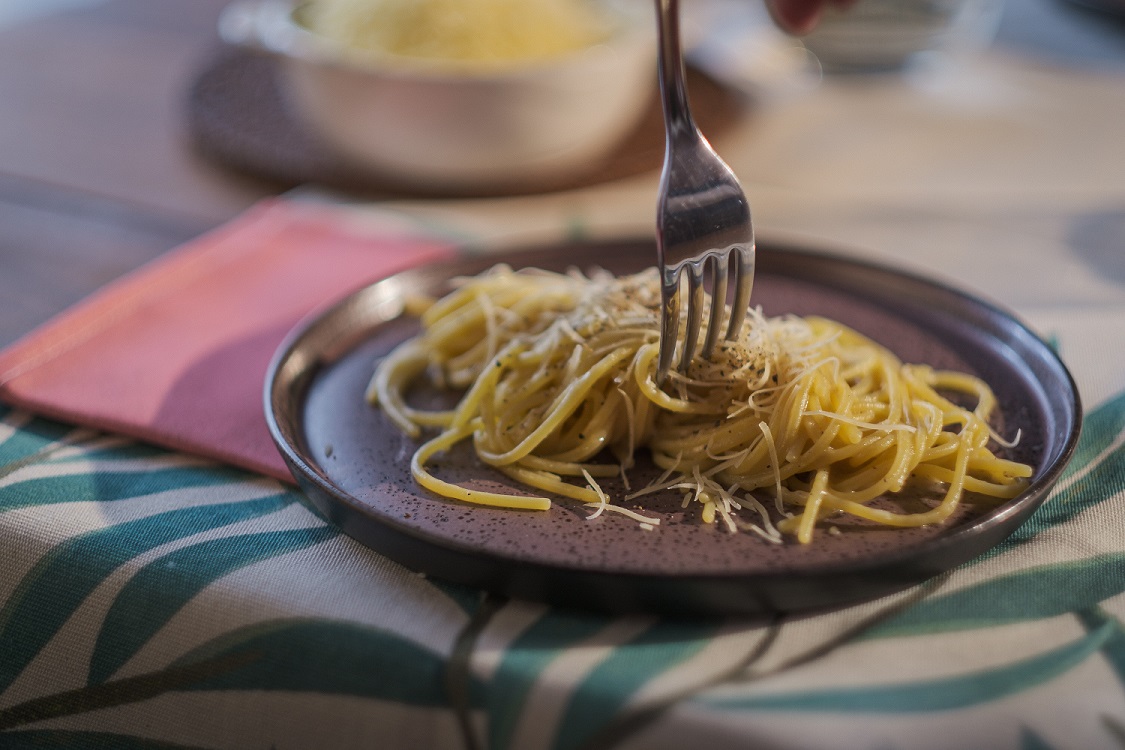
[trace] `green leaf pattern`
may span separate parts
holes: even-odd
[[[231,732],[257,747],[465,747],[495,750],[672,747],[822,746],[868,748],[927,747],[926,732],[962,732],[988,747],[1056,748],[1057,707],[1068,695],[1098,696],[1069,718],[1093,746],[1120,747],[1125,713],[1125,551],[1083,543],[1093,533],[1125,539],[1125,393],[1089,412],[1075,459],[1052,499],[1004,544],[899,606],[870,605],[786,620],[736,622],[611,618],[510,602],[489,603],[475,591],[417,576],[351,542],[304,507],[299,493],[279,483],[125,440],[75,429],[0,406],[0,677],[0,747],[211,748]],[[927,643],[959,644],[966,650],[1008,639],[1021,646],[959,665],[927,654]],[[302,576],[291,585],[248,592],[248,581]],[[985,726],[991,705],[1004,706],[1005,727]],[[372,734],[384,726],[400,726],[398,734]],[[799,630],[815,638],[786,638]]]

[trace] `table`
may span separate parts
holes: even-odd
[[[0,93],[5,103],[0,121],[0,209],[5,230],[0,259],[5,271],[0,282],[5,315],[0,342],[7,343],[108,281],[232,217],[261,198],[276,193],[277,188],[217,167],[195,154],[183,123],[185,91],[195,70],[218,43],[214,29],[224,1],[43,3],[24,20],[1,26],[3,68]],[[45,13],[53,4],[63,9]]]
[[[1125,179],[1119,123],[1125,121],[1125,24],[1058,0],[1010,1],[993,48],[959,66],[902,77],[831,79],[814,91],[763,104],[719,148],[745,180],[761,233],[816,244],[942,278],[1014,310],[1061,347],[1087,405],[1083,443],[1054,500],[998,552],[899,596],[823,614],[752,622],[609,618],[481,597],[478,592],[419,577],[357,545],[305,509],[296,491],[276,481],[106,434],[73,428],[3,406],[0,420],[0,745],[16,747],[488,747],[493,748],[716,747],[1119,747],[1125,740],[1125,615],[1121,507],[1125,499]],[[211,49],[221,0],[78,0],[0,28],[0,342],[6,345],[107,282],[248,210],[280,188],[224,169],[194,153],[182,123],[183,93]],[[562,195],[433,203],[405,200],[353,207],[370,221],[476,239],[486,249],[578,232],[593,236],[636,233],[650,220],[652,175]]]

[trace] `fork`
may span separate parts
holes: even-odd
[[[686,322],[678,369],[684,372],[693,359],[703,324],[705,277],[709,272],[712,298],[701,356],[709,359],[715,347],[726,311],[728,280],[735,286],[724,337],[735,340],[745,320],[753,283],[755,259],[755,240],[749,205],[740,184],[730,167],[719,157],[697,127],[689,109],[680,37],[678,0],[655,0],[658,20],[659,81],[666,132],[666,147],[658,197],[656,240],[661,283],[662,312],[657,382],[662,382],[672,366],[681,320],[681,276],[686,277],[688,293]]]

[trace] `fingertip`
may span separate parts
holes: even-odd
[[[816,25],[821,15],[824,0],[769,0],[768,7],[776,23],[784,30],[795,35],[803,35],[811,32]]]

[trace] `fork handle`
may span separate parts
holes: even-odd
[[[689,108],[685,79],[685,69],[681,45],[679,0],[655,0],[657,14],[659,55],[658,73],[661,79],[662,105],[664,109],[668,143],[680,135],[692,132],[696,127]]]

